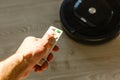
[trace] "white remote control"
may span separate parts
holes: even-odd
[[[45,35],[50,33],[53,32],[54,32],[54,40],[51,42],[52,46],[48,51],[47,49],[47,53],[46,57],[41,60],[38,64],[40,66],[46,61],[48,60],[46,60],[48,56],[54,47],[56,43],[59,39],[63,32],[63,31],[55,27],[51,26],[50,26]],[[44,36],[43,35],[43,37],[44,37]]]

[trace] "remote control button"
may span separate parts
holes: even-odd
[[[53,28],[51,29],[54,31],[57,29]]]
[[[57,33],[61,33],[61,31],[59,30],[57,30]]]

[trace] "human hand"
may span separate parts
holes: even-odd
[[[40,72],[44,70],[48,67],[48,62],[49,62],[53,59],[53,55],[51,52],[49,55],[47,59],[48,60],[44,62],[43,65],[39,66],[40,65],[36,65],[41,59],[45,57],[47,53],[46,53],[49,48],[51,48],[52,44],[51,46],[51,40],[55,39],[54,38],[53,36],[55,35],[53,34],[50,35],[48,34],[42,38],[30,37],[25,38],[25,40],[24,40],[19,48],[16,53],[17,54],[23,57],[22,58],[21,60],[27,64],[27,67],[22,74],[21,77],[25,77],[33,70],[36,72]],[[54,52],[57,52],[59,49],[56,45],[53,49]]]

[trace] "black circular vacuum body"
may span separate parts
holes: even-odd
[[[62,25],[62,26],[65,31],[69,36],[70,37],[76,41],[86,43],[94,44],[98,43],[105,42],[112,39],[116,36],[118,35],[119,31],[120,13],[119,15],[120,11],[119,9],[120,7],[117,1],[113,0],[64,0],[62,3],[60,10],[60,17]]]

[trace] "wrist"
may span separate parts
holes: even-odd
[[[24,62],[24,59],[22,55],[14,54],[5,60],[1,62],[0,63],[0,80],[17,80],[22,77],[22,76],[25,72],[25,71],[29,70],[26,68],[28,68],[28,64],[25,60]]]

